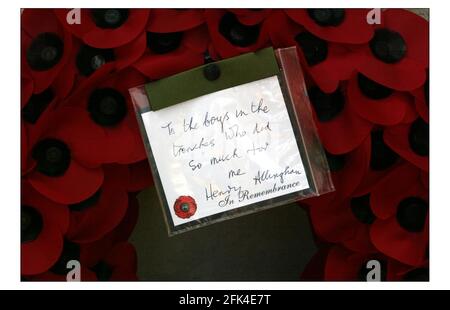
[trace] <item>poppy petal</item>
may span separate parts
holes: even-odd
[[[149,55],[142,58],[133,65],[136,69],[149,78],[153,80],[159,79],[202,65],[204,62],[203,54],[198,53],[185,49],[180,49],[172,53],[160,55]]]
[[[378,220],[372,225],[370,233],[373,244],[381,251],[387,255],[403,263],[414,266],[419,266],[423,264],[426,259],[426,251],[428,247],[428,224],[426,224],[425,231],[424,233],[411,233],[402,228],[398,223],[395,217],[392,217],[385,220]]]
[[[121,222],[115,229],[111,234],[111,238],[116,242],[124,242],[128,240],[133,232],[137,222],[139,213],[139,202],[134,194],[129,194],[128,197],[129,201],[128,202],[128,208],[126,213]]]
[[[369,168],[371,148],[370,139],[368,136],[357,148],[346,154],[343,154],[345,162],[343,168],[337,171],[332,171],[333,184],[335,184],[336,191],[342,198],[349,197],[361,183]]]
[[[50,268],[58,259],[62,251],[63,245],[63,238],[60,230],[56,226],[46,225],[46,228],[41,233],[38,239],[31,242],[21,244],[21,273],[24,275],[32,275],[44,272]]]
[[[408,57],[420,62],[422,66],[428,67],[429,57],[429,22],[417,14],[404,9],[386,9],[382,14],[382,25],[379,27],[385,27],[401,34],[406,43],[408,50]]]
[[[373,188],[371,197],[370,197],[372,209],[376,216],[381,219],[387,219],[395,215],[397,211],[397,207],[402,200],[409,196],[418,196],[427,200],[427,194],[421,182],[421,177],[420,170],[408,163],[404,163],[396,168],[390,173]]]
[[[425,171],[429,170],[429,156],[422,156],[414,152],[411,148],[409,137],[412,124],[399,124],[401,125],[392,126],[385,129],[384,134],[384,140],[389,147],[405,159],[412,163],[421,169]]]
[[[401,91],[410,91],[419,87],[426,81],[426,71],[424,66],[414,59],[407,57],[396,63],[388,64],[374,57],[367,45],[362,47],[358,47],[359,51],[356,52],[355,63],[357,70],[366,76],[380,84],[384,85],[390,88]]]
[[[103,181],[103,172],[102,168],[87,168],[81,165],[74,160],[71,160],[70,164],[64,175],[57,177],[49,177],[36,171],[28,175],[28,179],[31,185],[39,192],[45,196],[57,202],[65,204],[77,203],[93,195],[100,187]]]
[[[146,36],[144,32],[136,38],[136,39],[125,45],[119,47],[114,50],[114,53],[117,60],[115,62],[117,70],[121,70],[129,66],[138,60],[144,53],[146,49]]]
[[[29,72],[34,82],[34,93],[40,93],[47,89],[69,59],[72,46],[72,39],[69,33],[60,26],[52,10],[46,9],[26,9],[22,15],[21,26],[22,26],[21,39],[21,50],[22,52],[21,63],[25,70]],[[50,33],[56,35],[62,43],[62,54],[56,64],[45,70],[32,70],[28,64],[26,52],[35,38],[45,33]]]
[[[240,46],[234,45],[223,36],[219,31],[219,25],[222,19],[225,14],[231,14],[232,18],[235,18],[235,15],[230,12],[228,13],[224,10],[214,9],[210,9],[205,12],[205,16],[209,31],[212,43],[219,54],[223,58],[227,58],[231,57],[236,56],[243,53],[252,52],[262,48],[269,44],[268,27],[266,23],[259,24],[259,30],[255,32],[258,36],[254,38],[256,42],[249,44],[246,41],[245,46]]]
[[[258,10],[252,9],[228,9],[228,11],[229,11],[236,15],[237,18],[242,24],[247,25],[254,25],[260,23],[264,20],[271,14],[272,10],[270,9],[256,9]]]
[[[128,186],[128,191],[133,192],[137,192],[149,187],[153,184],[153,179],[148,160],[145,159],[136,163],[129,165],[130,173],[130,182]]]
[[[123,166],[112,165],[104,167],[105,173],[105,180],[100,190],[100,196],[98,202],[90,206],[83,210],[71,212],[71,219],[70,228],[67,235],[68,239],[74,242],[81,243],[85,243],[92,242],[101,238],[115,228],[120,223],[126,212],[128,204],[128,195],[125,189],[128,177],[128,169]]]
[[[147,31],[162,33],[176,32],[185,31],[191,29],[200,25],[205,22],[203,14],[203,10],[197,9],[180,10],[170,9],[152,9],[150,12],[149,18],[147,26]]]
[[[305,27],[308,31],[321,38],[328,41],[342,43],[359,44],[367,42],[370,40],[373,34],[373,28],[367,22],[367,15],[369,11],[368,9],[345,9],[345,17],[340,25],[332,26],[321,26],[314,21],[308,14],[308,10],[304,9],[287,9],[285,11],[291,19]]]
[[[109,252],[104,259],[107,264],[113,268],[123,273],[127,272],[130,273],[135,273],[137,268],[137,258],[135,249],[133,245],[127,242],[123,242],[115,245]]]
[[[83,21],[78,24],[74,23],[69,25],[66,21],[66,16],[70,10],[64,9],[56,9],[55,11],[62,24],[71,32],[76,36],[80,38],[87,44],[93,47],[100,48],[114,48],[128,43],[135,39],[140,34],[144,31],[147,23],[149,13],[149,9],[130,9],[128,13],[128,18],[120,27],[113,29],[103,29],[96,26],[91,16],[91,9],[81,9],[80,13]]]
[[[315,111],[314,114],[319,135],[324,146],[331,154],[342,154],[350,152],[363,142],[368,136],[372,128],[372,124],[356,115],[352,109],[348,104],[344,104],[343,110],[334,118],[328,121],[319,121]]]
[[[363,94],[358,85],[358,78],[356,74],[348,83],[347,91],[348,97],[348,102],[361,117],[376,124],[385,125],[394,125],[399,123],[404,119],[407,106],[411,100],[407,93],[395,92],[382,99],[372,99]]]

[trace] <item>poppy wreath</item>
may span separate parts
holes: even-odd
[[[137,280],[137,257],[134,247],[128,241],[138,217],[137,193],[154,184],[128,92],[130,88],[214,61],[272,46],[276,48],[295,46],[303,69],[314,119],[325,151],[336,191],[298,203],[308,211],[319,250],[300,277],[307,280],[367,280],[368,261],[375,260],[381,265],[381,280],[423,281],[428,279],[429,241],[428,195],[429,147],[429,24],[423,18],[407,10],[397,9],[381,10],[381,24],[367,24],[367,9],[80,9],[81,23],[68,24],[69,9],[24,9],[21,20],[21,272],[23,281],[66,281],[67,262],[76,258],[81,264],[81,281],[114,280]],[[195,199],[182,195],[173,204],[173,212],[181,218],[191,217],[197,210]]]

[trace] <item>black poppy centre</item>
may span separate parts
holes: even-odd
[[[22,117],[24,121],[31,124],[35,124],[41,115],[43,113],[54,98],[54,93],[51,88],[47,88],[47,89],[40,93],[32,95],[27,103],[22,110]]]
[[[72,260],[80,260],[80,248],[79,244],[66,240],[65,240],[63,245],[63,249],[61,254],[59,258],[55,263],[50,269],[50,271],[56,274],[61,275],[66,275],[69,270],[67,267],[67,263]]]
[[[182,32],[159,33],[155,32],[147,32],[147,47],[152,51],[157,54],[164,54],[169,53],[176,50],[180,45],[184,36]]]
[[[122,121],[125,117],[127,113],[127,105],[126,100],[122,94],[118,91],[112,88],[101,88],[93,91],[90,96],[88,102],[88,110],[93,121],[101,126],[107,127],[116,125]]]
[[[25,205],[21,207],[21,243],[31,242],[37,239],[41,232],[43,228],[43,220],[41,215],[39,211],[32,207]]]
[[[335,26],[339,26],[344,21],[345,17],[345,10],[343,9],[331,9],[327,8],[329,9],[308,9],[307,12],[310,18],[314,20],[315,23],[319,25],[324,27]]]
[[[256,43],[259,36],[260,30],[260,25],[245,25],[239,22],[239,21],[235,15],[227,11],[222,17],[219,23],[219,33],[229,41],[233,45],[240,47],[247,47],[252,45]]]
[[[328,43],[324,40],[323,40],[308,32],[302,32],[296,35],[295,40],[298,44],[303,53],[306,61],[309,66],[313,66],[322,62],[325,61],[328,55]]]
[[[113,273],[113,269],[110,265],[103,261],[100,261],[94,266],[90,269],[96,274],[98,282],[99,281],[109,281]]]
[[[406,55],[407,51],[407,46],[405,41],[403,37],[397,32],[387,29],[383,28],[375,31],[374,37],[371,40],[369,44],[371,50],[374,56],[378,59],[386,63],[391,64],[396,63],[403,59]]]
[[[330,121],[340,114],[340,112],[344,109],[345,101],[344,95],[342,93],[339,89],[334,92],[329,94],[323,92],[317,87],[313,87],[308,90],[308,92],[311,102],[316,113],[317,117],[320,122],[325,122]]]
[[[87,45],[82,45],[79,50],[76,57],[76,66],[80,73],[84,76],[89,76],[98,69],[106,63],[110,62],[115,60],[115,57],[113,49],[102,49],[91,47]]]
[[[57,65],[61,59],[63,55],[64,49],[64,44],[60,37],[57,34],[49,32],[38,34],[33,40],[30,45],[26,51],[26,56],[27,62],[29,66],[32,70],[39,71],[45,71],[50,69]]]
[[[129,9],[92,9],[91,11],[92,19],[97,27],[107,29],[113,29],[118,28],[124,24],[127,20],[129,16]]]
[[[60,176],[64,174],[70,165],[71,158],[71,154],[70,150],[66,144],[62,141],[57,139],[50,138],[39,141],[35,146],[32,151],[32,158],[37,161],[36,170],[47,176],[54,177]]]
[[[345,167],[347,154],[332,154],[326,151],[325,152],[329,168],[331,172],[337,172],[341,170]]]
[[[397,208],[396,218],[399,225],[407,231],[415,233],[423,231],[425,224],[426,219],[428,212],[428,202],[418,197],[407,197],[400,202]]]
[[[399,157],[384,141],[383,136],[383,130],[376,130],[371,132],[371,151],[370,164],[370,168],[375,171],[382,171],[387,169],[394,165],[397,161]]]
[[[419,118],[411,124],[408,138],[410,147],[413,152],[418,155],[424,157],[429,155],[429,125],[424,121],[420,118]]]
[[[69,210],[78,212],[83,211],[92,207],[98,202],[101,196],[101,189],[98,190],[98,191],[93,194],[93,195],[82,201],[74,204],[70,204],[69,206]]]
[[[370,193],[359,197],[355,197],[351,199],[350,205],[352,213],[358,221],[364,224],[372,224],[375,220],[375,215],[374,215],[370,206]]]
[[[363,95],[371,99],[375,100],[379,100],[388,98],[393,92],[393,90],[370,79],[363,75],[359,73],[358,74],[358,78],[357,76],[359,90],[360,90]]]

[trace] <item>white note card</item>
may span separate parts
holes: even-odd
[[[277,76],[273,76],[206,95],[159,110],[142,113],[143,121],[174,226],[180,225],[206,217],[309,188],[305,170]]]

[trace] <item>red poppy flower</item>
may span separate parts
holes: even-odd
[[[30,151],[28,156],[33,168],[26,176],[31,185],[39,192],[45,196],[57,202],[64,204],[76,203],[85,199],[95,193],[103,182],[103,171],[100,165],[102,161],[97,158],[100,151],[99,144],[103,138],[101,130],[93,125],[82,109],[74,107],[65,107],[61,106],[42,115],[38,125],[28,132],[28,143]]]
[[[221,9],[211,9],[204,12],[213,47],[221,58],[227,58],[239,55],[244,53],[253,52],[269,45],[268,24],[264,21],[257,18],[241,18],[229,11]],[[249,24],[247,23],[254,20],[255,24]]]
[[[425,171],[428,171],[429,167],[429,125],[422,118],[418,117],[415,121],[409,124],[400,124],[386,128],[384,132],[384,140],[388,146],[403,158]]]
[[[61,82],[71,83],[77,86],[72,92],[72,94],[81,88],[92,83],[88,79],[96,80],[100,80],[113,71],[119,71],[129,66],[138,60],[146,50],[146,39],[144,32],[131,42],[115,48],[96,48],[83,43],[75,38],[70,58],[64,71],[59,75]]]
[[[311,87],[308,91],[309,98],[314,111],[313,116],[315,120],[322,143],[327,150],[333,154],[342,154],[347,153],[354,149],[364,141],[368,136],[373,126],[371,123],[359,117],[354,111],[352,106],[348,104],[348,101],[344,92],[344,86],[331,93],[325,93],[317,87]]]
[[[26,9],[21,16],[21,47],[22,55],[21,60],[22,72],[27,72],[30,76],[25,78],[33,80],[33,89],[34,93],[40,93],[47,89],[67,62],[72,48],[72,39],[70,33],[64,30],[51,9]]]
[[[175,202],[173,207],[176,215],[181,218],[186,219],[184,218],[189,218],[194,215],[197,209],[197,205],[195,201],[192,197],[188,196],[180,196]]]
[[[78,24],[70,24],[66,22],[67,14],[71,11],[68,9],[56,9],[55,12],[62,25],[86,44],[93,47],[102,49],[115,48],[128,43],[137,38],[144,30],[147,23],[149,13],[149,9],[80,9],[81,22]]]
[[[426,68],[428,67],[429,55],[429,26],[427,21],[421,17],[411,12],[401,9],[389,9],[381,12],[381,25],[375,25],[375,32],[373,37],[367,45],[354,47],[359,57],[356,63],[358,71],[372,80],[387,87],[401,91],[409,91],[420,87],[426,81]]]
[[[97,131],[101,131],[102,140],[97,142],[96,148],[98,152],[89,154],[104,163],[132,163],[147,158],[141,137],[128,89],[145,83],[146,79],[138,71],[131,69],[126,69],[115,74],[109,75],[104,78],[97,81],[93,79],[89,79],[89,83],[85,84],[84,87],[70,97],[65,104],[69,106],[75,106],[82,110],[83,116],[89,123],[89,127],[79,129],[81,134],[89,135],[90,127],[95,127]]]
[[[22,159],[22,163],[21,170],[23,175],[29,172],[34,166],[35,162],[30,160],[29,153],[29,135],[33,136],[33,131],[38,130],[37,128],[41,126],[45,126],[45,121],[38,122],[41,117],[45,119],[45,114],[51,114],[52,112],[57,106],[61,99],[65,97],[68,92],[66,88],[62,87],[56,82],[58,79],[57,77],[50,86],[41,93],[31,94],[22,105],[21,114],[21,135],[22,147],[21,151]]]
[[[340,199],[339,195],[329,196],[329,198],[321,200],[321,203],[316,203],[309,208],[310,218],[315,231],[324,241],[335,243],[339,243],[355,251],[368,253],[377,252],[370,240],[369,232],[371,225],[375,219],[370,206],[369,199],[370,195],[367,194],[359,197],[347,198]]]
[[[73,242],[82,243],[92,242],[101,238],[118,226],[126,213],[128,205],[128,195],[126,188],[128,184],[129,172],[127,167],[118,165],[108,165],[104,167],[105,179],[101,187],[95,194],[81,202],[69,205],[70,212],[70,225],[66,237]]]
[[[185,31],[196,27],[204,23],[205,21],[203,13],[203,10],[197,9],[152,9],[150,12],[149,18],[147,26],[147,31],[159,33],[165,33]]]
[[[158,79],[172,75],[192,68],[203,64],[209,41],[206,28],[203,24],[194,28],[188,29],[181,28],[173,32],[152,32],[150,25],[147,29],[147,51],[145,55],[133,65],[135,68],[151,79]]]
[[[380,281],[392,281],[399,280],[398,273],[398,263],[379,253],[360,253],[351,251],[339,246],[334,246],[330,248],[324,270],[324,280],[329,281],[367,281],[368,273],[373,269],[372,265],[367,265],[369,261],[374,260],[378,261],[380,265]]]
[[[373,32],[373,27],[367,23],[367,15],[369,11],[368,9],[288,9],[284,11],[293,20],[304,27],[310,32],[316,36],[324,40],[340,43],[359,44],[368,42],[372,38]]]
[[[337,90],[340,81],[348,80],[355,70],[355,56],[352,50],[345,45],[326,41],[307,31],[288,17],[283,11],[277,11],[270,15],[268,19],[270,37],[274,47],[280,47],[297,46],[300,61],[307,74],[321,90],[327,93],[333,92]]]
[[[130,172],[130,181],[128,187],[128,191],[133,192],[137,192],[149,187],[153,185],[153,179],[148,160],[146,159],[139,162],[132,164],[128,165]]]
[[[67,231],[69,223],[69,212],[67,206],[59,204],[47,199],[34,190],[27,181],[22,182],[21,197],[21,274],[26,275],[32,275],[42,273],[52,266],[57,260],[60,255],[63,248],[63,236]]]
[[[371,197],[371,202],[372,210],[378,219],[372,224],[370,235],[373,243],[377,249],[389,256],[405,264],[416,266],[421,265],[427,258],[429,232],[428,205],[428,191],[424,184],[428,183],[421,171],[409,163],[405,163],[393,171],[385,178],[373,189]]]
[[[388,126],[397,124],[403,121],[406,115],[408,109],[412,109],[412,97],[407,93],[396,91],[371,80],[362,74],[357,72],[350,80],[347,85],[348,102],[353,108],[356,113],[363,118],[375,124],[385,125]]]

